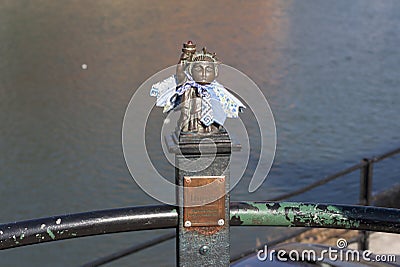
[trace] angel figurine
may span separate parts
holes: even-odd
[[[157,97],[156,105],[160,107],[164,107],[164,113],[170,112],[171,110],[180,109],[181,113],[178,125],[182,133],[190,133],[205,134],[218,132],[222,128],[226,118],[237,118],[239,113],[245,108],[241,101],[232,94],[222,85],[215,80],[218,75],[218,64],[220,64],[215,53],[211,54],[204,47],[201,52],[196,52],[196,45],[189,41],[183,45],[181,57],[176,69],[176,74],[164,80],[153,85],[150,92],[151,96]]]

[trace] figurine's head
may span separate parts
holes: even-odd
[[[217,59],[215,54],[208,53],[204,47],[201,52],[197,52],[193,57],[192,61],[189,68],[189,72],[194,81],[200,84],[208,84],[213,82],[218,75],[218,71],[217,64],[219,63]]]

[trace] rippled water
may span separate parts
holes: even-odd
[[[0,223],[67,213],[154,203],[132,180],[123,160],[121,141],[121,131],[124,112],[131,96],[139,85],[156,72],[175,63],[179,57],[181,44],[190,39],[218,54],[222,61],[248,74],[259,86],[269,101],[277,124],[278,145],[274,164],[268,179],[254,195],[247,192],[248,176],[233,190],[233,200],[267,199],[301,186],[357,162],[363,157],[381,153],[399,145],[400,115],[400,55],[397,50],[400,39],[400,3],[396,1],[243,1],[229,2],[204,0],[179,2],[155,1],[5,1],[0,2],[0,146],[2,153],[0,159]],[[162,230],[85,238],[25,247],[1,252],[0,266],[76,266],[129,245],[148,239]],[[305,201],[352,203],[357,199],[358,173],[296,198]],[[169,266],[174,264],[174,245],[173,241],[113,263],[109,266],[130,266],[134,265]],[[232,253],[252,247],[258,242],[282,234],[285,229],[246,228],[232,231]],[[399,164],[391,159],[376,167],[374,190],[386,188],[398,181]],[[82,64],[87,64],[88,69],[82,69]]]

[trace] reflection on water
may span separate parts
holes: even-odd
[[[124,162],[121,146],[121,130],[124,111],[134,90],[152,74],[177,62],[181,43],[190,39],[216,53],[222,61],[248,74],[260,87],[270,102],[277,123],[278,147],[275,163],[266,184],[254,194],[247,194],[248,180],[246,176],[233,193],[234,200],[265,199],[303,185],[355,162],[363,157],[389,149],[399,143],[399,63],[398,44],[400,40],[399,25],[400,3],[396,1],[238,1],[234,4],[221,1],[185,1],[172,3],[165,1],[42,1],[7,0],[0,4],[0,145],[1,202],[0,221],[6,222],[72,212],[154,203],[131,179]],[[67,241],[4,251],[0,261],[1,266],[75,266],[107,253],[151,237],[155,233],[142,232]],[[299,196],[297,200],[328,202],[354,202],[358,178],[356,174],[310,194]],[[151,265],[174,265],[173,241],[118,262],[114,266],[129,266],[133,263]],[[255,245],[257,237],[261,240],[279,235],[282,230],[258,229],[232,230],[233,253]],[[379,170],[379,188],[385,188],[397,181],[394,174],[398,164],[387,162],[387,168],[393,172]],[[88,64],[84,71],[81,64]]]

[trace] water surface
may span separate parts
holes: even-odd
[[[255,200],[266,199],[292,190],[359,161],[363,157],[383,152],[399,145],[400,115],[400,56],[397,49],[400,39],[400,3],[396,1],[241,1],[231,2],[202,0],[181,2],[153,1],[40,1],[8,0],[0,2],[0,146],[2,153],[0,159],[0,222],[5,222],[93,210],[155,203],[132,180],[124,162],[121,144],[121,131],[124,112],[130,98],[138,86],[157,71],[176,63],[179,57],[181,44],[189,39],[216,52],[222,61],[246,73],[257,83],[270,103],[277,125],[278,143],[275,162],[268,179],[258,191],[252,194],[247,193],[249,178],[245,177],[233,193],[233,200]],[[0,266],[75,266],[149,238],[162,231],[150,231],[70,240],[3,251]],[[296,198],[302,201],[352,203],[357,200],[358,173]],[[174,264],[174,245],[172,241],[114,263],[109,266],[170,266]],[[248,228],[232,231],[232,254],[285,233],[285,229]],[[398,181],[399,164],[390,160],[376,167],[374,190],[386,188]],[[88,64],[88,69],[82,70],[82,64]]]

